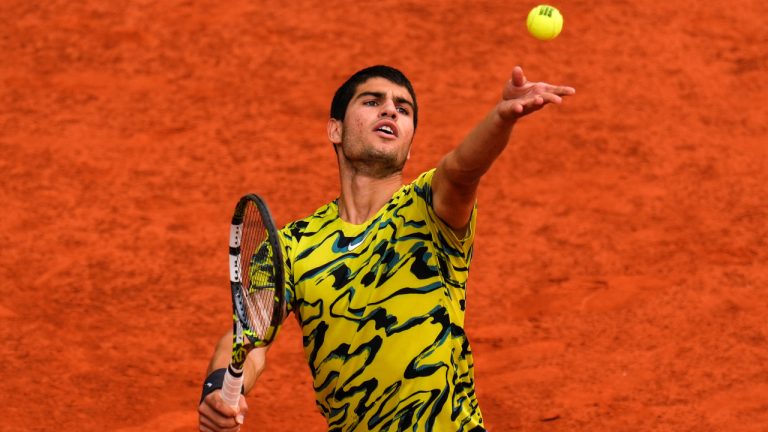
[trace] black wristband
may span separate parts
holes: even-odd
[[[208,395],[214,391],[223,388],[224,377],[226,373],[227,369],[225,368],[215,370],[209,374],[205,380],[203,385],[202,392],[199,404],[201,404],[207,395]]]
[[[209,374],[205,381],[203,385],[202,392],[199,404],[201,404],[207,395],[208,395],[214,391],[222,388],[223,386],[224,378],[228,368],[221,368],[215,370]],[[241,394],[245,394],[244,392],[244,388],[241,387]]]

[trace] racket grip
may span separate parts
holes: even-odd
[[[243,379],[241,371],[238,375],[233,375],[231,369],[227,368],[223,383],[221,396],[225,403],[234,408],[239,407],[239,400],[241,393]]]

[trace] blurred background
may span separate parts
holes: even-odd
[[[334,90],[352,73],[371,64],[388,64],[403,70],[415,85],[421,117],[406,175],[407,181],[435,165],[494,106],[514,65],[522,65],[529,80],[574,86],[578,94],[518,123],[511,144],[482,182],[474,260],[469,283],[467,329],[475,356],[476,389],[487,426],[491,431],[686,431],[768,431],[768,128],[768,52],[767,3],[755,0],[737,2],[562,0],[554,4],[566,18],[562,35],[549,42],[537,41],[526,32],[525,17],[537,3],[516,1],[180,1],[3,1],[0,10],[0,328],[3,385],[0,397],[0,430],[197,431],[197,405],[207,363],[216,341],[231,326],[226,248],[231,208],[243,192],[259,192],[269,201],[279,225],[307,215],[338,195],[336,161],[324,131]],[[250,410],[244,430],[326,430],[317,410],[297,324],[291,317],[271,352],[267,371],[249,398]]]

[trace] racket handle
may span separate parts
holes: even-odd
[[[239,400],[241,393],[243,379],[241,370],[238,375],[233,375],[231,368],[227,368],[223,383],[221,396],[225,403],[234,408],[239,407]]]

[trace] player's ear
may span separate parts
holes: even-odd
[[[330,141],[333,145],[341,144],[342,138],[342,131],[343,127],[342,122],[334,118],[330,118],[327,125],[327,129],[328,137]]]

